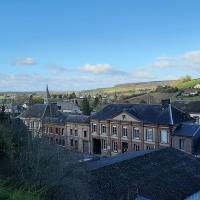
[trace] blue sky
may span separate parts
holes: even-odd
[[[79,90],[111,86],[121,83],[132,82],[140,82],[158,80],[175,79],[188,74],[195,78],[200,76],[200,63],[200,0],[126,0],[57,0],[1,0],[0,6],[0,91],[21,91],[44,90],[46,84],[48,83],[51,90]]]

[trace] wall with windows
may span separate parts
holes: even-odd
[[[172,147],[186,152],[188,153],[192,153],[192,138],[188,137],[173,136],[172,139]]]
[[[129,151],[138,151],[148,149],[152,149],[169,146],[171,145],[170,140],[171,142],[169,127],[165,126],[161,126],[154,124],[144,124],[140,122],[134,121],[119,120],[119,121],[115,118],[112,120],[103,121],[91,120],[91,135],[92,139],[96,139],[99,140],[101,147],[101,154],[106,155],[114,155],[118,153]],[[122,114],[120,119],[124,117]],[[128,119],[130,120],[130,116]]]

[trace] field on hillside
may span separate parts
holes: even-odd
[[[181,84],[179,85],[178,86],[180,89],[193,88],[195,85],[200,84],[200,79],[195,79]]]

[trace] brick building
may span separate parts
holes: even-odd
[[[140,104],[111,104],[106,107],[101,111],[97,113],[91,117],[91,134],[92,152],[95,154],[110,155],[114,155],[119,153],[123,153],[129,151],[136,151],[148,149],[154,149],[173,146],[172,139],[174,135],[174,131],[180,123],[190,123],[194,120],[186,113],[172,106],[168,102],[163,101],[162,105]]]

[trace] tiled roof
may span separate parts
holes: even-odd
[[[187,114],[180,110],[170,105],[164,106],[160,105],[144,104],[111,104],[107,106],[104,109],[97,113],[92,116],[91,119],[103,120],[110,119],[124,111],[125,111],[136,117],[138,119],[145,123],[164,124],[170,125],[171,124],[175,124],[186,121],[190,121],[191,119],[188,114]]]
[[[171,104],[178,108],[186,112],[193,113],[200,113],[200,101],[189,101],[191,102],[183,101],[176,101]]]
[[[134,199],[134,196],[139,193],[140,196],[143,196],[152,200],[181,200],[200,190],[200,160],[192,156],[175,149],[169,148],[160,150],[148,154],[100,168],[91,172],[90,185],[91,185],[90,196],[90,200],[98,199],[99,200],[117,200],[126,199],[129,195],[129,199]]]
[[[174,134],[174,135],[179,136],[191,137],[196,135],[200,135],[200,125],[194,124],[181,124],[175,129]]]

